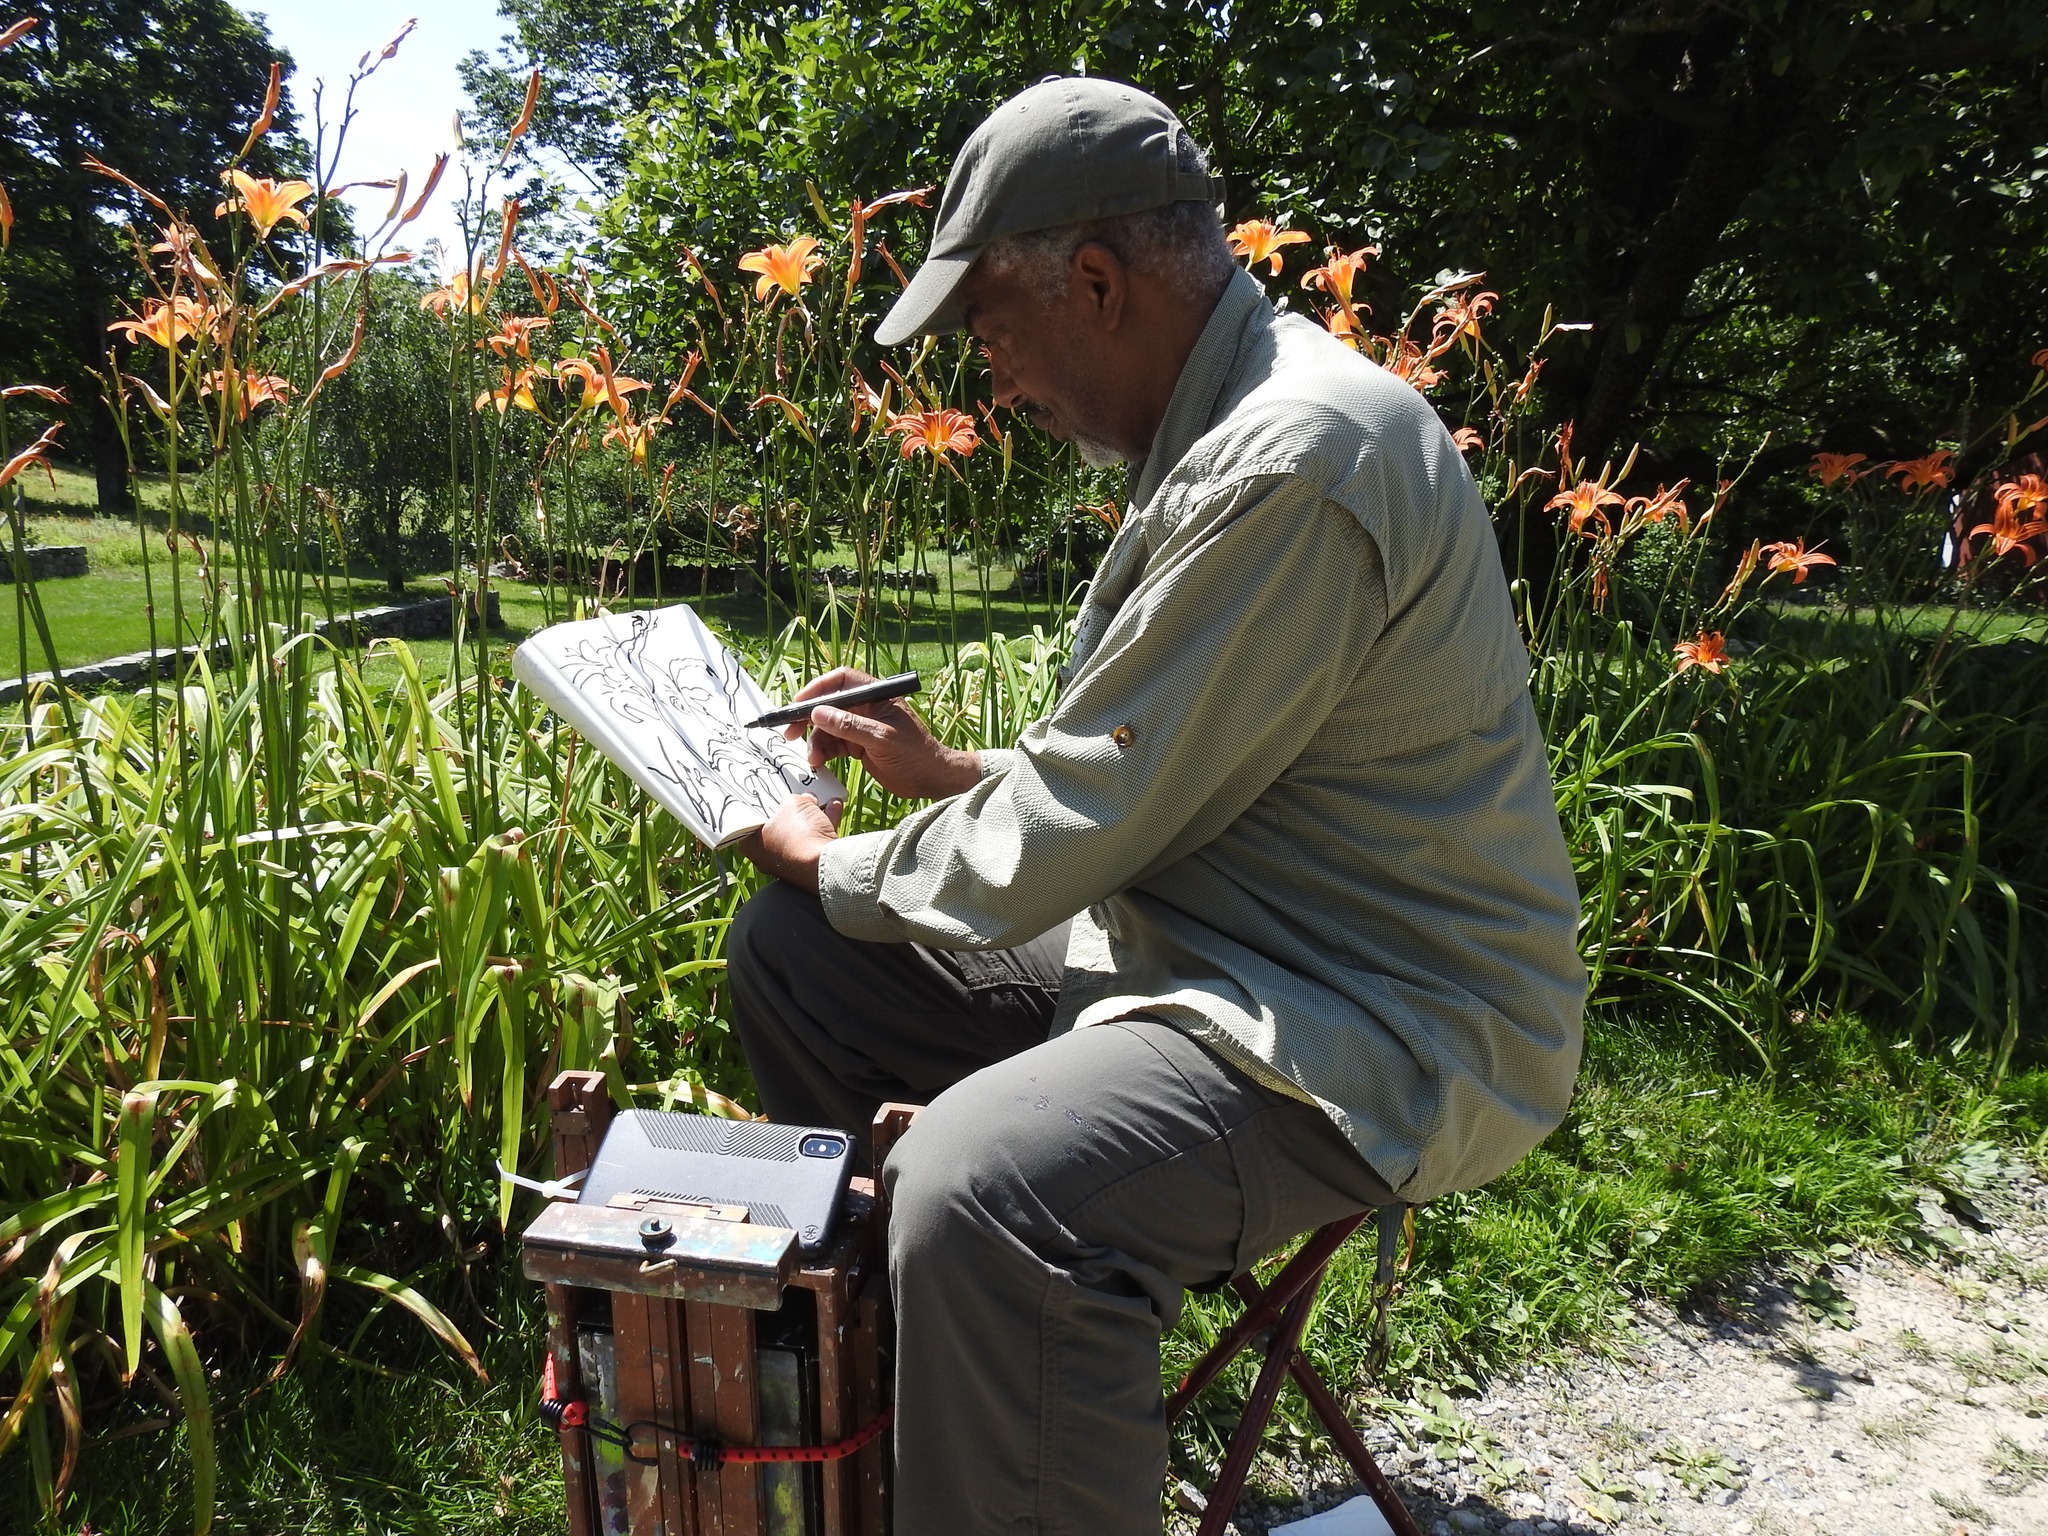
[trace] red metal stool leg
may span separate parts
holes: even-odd
[[[1417,1525],[1344,1412],[1340,1402],[1300,1353],[1299,1343],[1324,1272],[1339,1247],[1366,1218],[1364,1213],[1319,1229],[1269,1285],[1262,1287],[1248,1275],[1233,1276],[1231,1286],[1246,1303],[1246,1310],[1189,1372],[1166,1405],[1170,1422],[1241,1351],[1264,1335],[1265,1360],[1230,1444],[1198,1530],[1198,1536],[1219,1536],[1233,1516],[1252,1462],[1276,1404],[1282,1379],[1291,1376],[1397,1536],[1422,1536]]]
[[[1340,1402],[1297,1348],[1289,1362],[1289,1373],[1397,1536],[1421,1536],[1420,1529],[1343,1410]],[[1233,1277],[1232,1285],[1249,1301],[1258,1296],[1258,1287],[1246,1276]]]
[[[1268,1285],[1257,1290],[1257,1298],[1240,1318],[1226,1330],[1183,1379],[1166,1406],[1169,1422],[1243,1349],[1272,1326],[1281,1309],[1303,1288],[1315,1284],[1332,1256],[1353,1231],[1367,1219],[1368,1212],[1321,1227]]]
[[[1238,1427],[1231,1440],[1214,1489],[1198,1529],[1198,1536],[1221,1536],[1237,1505],[1253,1460],[1312,1307],[1313,1291],[1305,1287],[1282,1311],[1267,1348],[1266,1357]]]

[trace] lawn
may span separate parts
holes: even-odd
[[[60,664],[69,668],[146,649],[151,643],[150,587],[153,580],[157,641],[170,644],[169,561],[159,535],[152,530],[147,554],[133,522],[91,515],[43,514],[28,518],[29,537],[44,545],[81,544],[88,548],[89,575],[37,584]],[[1014,572],[1005,566],[990,569],[986,594],[971,558],[934,553],[928,567],[940,578],[938,591],[884,593],[875,632],[890,664],[932,671],[962,642],[982,637],[984,596],[989,622],[997,632],[1014,635],[1057,622],[1059,606],[1016,593]],[[554,618],[566,617],[574,594],[558,587],[552,595],[528,582],[499,581],[503,626],[495,636],[510,647]],[[706,618],[751,641],[764,640],[793,616],[786,603],[767,604],[759,594],[717,593],[693,601]],[[381,575],[361,570],[332,580],[336,611],[431,598],[446,592],[440,577],[413,577],[403,599],[394,599]],[[15,602],[0,602],[0,671],[15,676],[21,668],[23,627]],[[412,643],[427,676],[446,676],[452,663],[449,640],[425,640]],[[365,669],[373,682],[396,682],[397,663],[372,654]],[[32,624],[27,629],[28,671],[44,671],[48,666]],[[843,548],[820,556],[821,567],[852,558]],[[649,604],[652,598],[614,601],[614,607]],[[189,583],[195,572],[189,552],[184,563]],[[820,626],[828,626],[820,602]]]

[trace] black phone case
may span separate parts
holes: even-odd
[[[834,1129],[727,1120],[685,1112],[629,1110],[614,1117],[578,1195],[578,1204],[605,1204],[618,1194],[638,1194],[698,1203],[746,1206],[751,1223],[794,1229],[801,1250],[814,1253],[827,1242],[849,1181],[851,1146],[847,1134]]]

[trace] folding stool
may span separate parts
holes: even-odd
[[[1261,1344],[1265,1357],[1198,1527],[1198,1536],[1221,1536],[1236,1508],[1253,1459],[1276,1404],[1283,1379],[1291,1376],[1397,1536],[1421,1536],[1420,1530],[1346,1415],[1340,1402],[1301,1353],[1299,1345],[1321,1281],[1335,1253],[1372,1212],[1362,1212],[1318,1228],[1270,1282],[1262,1286],[1247,1273],[1229,1281],[1247,1308],[1191,1369],[1166,1404],[1169,1423],[1246,1347]],[[1385,1302],[1393,1280],[1394,1253],[1407,1208],[1395,1205],[1379,1210],[1379,1248],[1374,1287],[1379,1307],[1378,1338],[1384,1340]]]

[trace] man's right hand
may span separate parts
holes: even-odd
[[[963,793],[981,779],[978,753],[948,748],[934,738],[922,720],[899,700],[887,700],[846,709],[826,706],[813,711],[809,723],[809,759],[814,770],[837,758],[855,758],[891,793],[908,798],[936,799]],[[875,680],[860,670],[841,667],[813,680],[797,693],[792,703],[854,687]],[[786,728],[785,735],[794,741],[808,728],[800,721]]]

